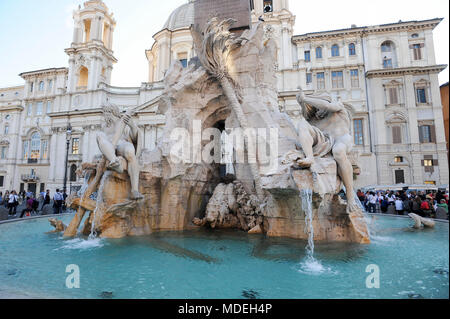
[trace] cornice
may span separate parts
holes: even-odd
[[[434,66],[416,67],[397,68],[389,69],[383,69],[373,70],[366,72],[366,77],[371,78],[388,76],[409,75],[422,74],[439,73],[446,69],[448,65],[432,65]]]
[[[353,35],[356,35],[361,37],[371,33],[378,33],[398,31],[411,31],[421,29],[433,29],[444,19],[440,18],[427,20],[419,21],[411,21],[394,23],[375,26],[367,26],[351,28],[309,33],[299,35],[295,35],[292,40],[295,42],[299,42],[318,39],[337,38]]]

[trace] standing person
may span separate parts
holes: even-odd
[[[51,200],[50,194],[50,190],[47,190],[43,197],[44,198],[43,203],[41,210],[42,210],[45,205],[49,205]]]
[[[6,191],[4,196],[3,203],[4,207],[7,208],[9,207],[9,195],[10,197],[9,191]]]
[[[448,220],[448,206],[445,199],[443,198],[442,197],[440,204],[436,205],[438,206],[436,210],[436,219]]]
[[[27,197],[26,200],[26,208],[22,210],[20,217],[20,218],[24,218],[23,217],[26,213],[30,213],[30,216],[33,209],[33,205],[34,201],[33,198]]]
[[[369,213],[376,213],[376,205],[378,198],[375,194],[374,192],[371,192],[368,198],[369,204]]]
[[[13,190],[10,195],[9,198],[8,204],[9,208],[9,213],[10,215],[17,214],[17,207],[19,204],[18,199],[19,201],[19,199],[15,191]]]
[[[383,197],[383,198],[380,204],[380,208],[382,212],[383,213],[387,213],[388,207],[388,201],[386,197]]]
[[[53,198],[54,202],[53,206],[54,208],[54,214],[58,214],[62,213],[63,196],[60,192],[57,188],[55,194]]]
[[[400,197],[397,197],[395,201],[395,207],[397,216],[398,215],[403,215],[404,208],[403,203],[403,202]]]
[[[404,212],[407,216],[410,212],[411,214],[412,206],[412,202],[410,197],[406,195],[403,201],[403,206]]]
[[[427,217],[427,218],[431,217],[431,210],[430,203],[428,199],[422,200],[420,208],[421,212],[420,216],[423,217]]]
[[[4,193],[0,192],[0,206],[3,202],[3,194]]]
[[[422,212],[421,211],[421,205],[422,201],[420,197],[421,196],[416,196],[413,201],[412,204],[411,208],[412,212],[413,213],[417,215],[421,216]]]

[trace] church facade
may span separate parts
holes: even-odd
[[[295,16],[289,12],[289,0],[252,0],[252,21],[264,20],[265,37],[275,39],[278,48],[277,71],[280,110],[289,114],[295,122],[300,114],[295,97],[300,86],[308,93],[328,92],[336,99],[351,103],[356,110],[352,125],[355,148],[358,152],[361,173],[355,186],[406,184],[411,185],[433,184],[438,186],[448,184],[449,174],[438,75],[446,66],[436,64],[432,31],[442,19],[402,22],[376,26],[370,26],[294,35]],[[37,192],[50,189],[62,188],[64,182],[66,151],[68,155],[67,177],[69,190],[78,189],[83,182],[74,174],[83,162],[89,162],[100,153],[96,143],[96,135],[102,122],[101,105],[107,101],[123,108],[135,108],[146,148],[152,150],[161,136],[166,118],[157,112],[165,73],[173,61],[179,61],[185,68],[195,55],[190,29],[194,22],[196,0],[190,0],[172,12],[162,30],[154,35],[154,45],[146,51],[149,73],[148,82],[132,88],[115,87],[110,84],[113,66],[117,61],[112,50],[115,22],[113,15],[101,0],[91,0],[74,12],[74,32],[71,47],[65,50],[69,58],[68,67],[46,69],[20,73],[25,85],[17,87],[0,88],[0,190],[29,190]]]

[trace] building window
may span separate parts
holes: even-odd
[[[42,115],[43,109],[43,102],[38,102],[36,105],[36,115],[38,116]]]
[[[384,42],[381,46],[381,51],[384,52],[391,52],[393,51],[393,47],[392,42],[388,41]]]
[[[312,75],[311,73],[307,73],[306,76],[306,82],[307,84],[311,84],[312,82]]]
[[[271,0],[264,0],[263,3],[263,7],[264,13],[266,13],[273,12],[273,1]]]
[[[424,88],[418,88],[417,90],[416,88],[416,93],[417,103],[420,104],[426,104],[427,102],[426,93],[426,89]]]
[[[34,88],[34,82],[31,82],[30,85],[30,92],[33,92]]]
[[[332,74],[332,88],[342,88],[344,87],[343,80],[343,72],[341,71],[333,71]]]
[[[351,56],[355,56],[356,54],[356,48],[354,43],[350,43],[349,46],[349,55]]]
[[[318,47],[315,49],[316,55],[316,59],[322,59],[322,47]]]
[[[434,125],[420,125],[419,128],[419,137],[420,143],[435,143],[436,139],[435,133],[435,129]]]
[[[412,34],[411,38],[418,38],[419,36],[419,34],[415,33],[416,34]]]
[[[415,44],[412,46],[413,52],[414,61],[415,60],[421,60],[422,58],[422,50],[421,52],[422,45],[420,44]]]
[[[42,159],[44,160],[48,159],[48,142],[47,140],[43,140],[42,143]]]
[[[2,146],[0,150],[0,159],[6,159],[7,153],[7,148],[8,150],[7,146]]]
[[[394,162],[397,163],[403,163],[403,157],[401,156],[397,156],[394,158]]]
[[[392,59],[386,58],[384,58],[383,61],[383,68],[387,69],[392,68],[393,68],[393,66]]]
[[[28,159],[29,155],[29,141],[24,141],[23,144],[23,159]]]
[[[31,136],[30,159],[40,159],[41,149],[41,137],[38,131]]]
[[[52,103],[51,101],[47,101],[46,113],[48,114],[51,113],[52,109]]]
[[[181,59],[179,60],[183,67],[183,68],[187,68],[187,59]]]
[[[438,160],[434,160],[432,155],[425,155],[423,160],[422,161],[422,165],[424,168],[425,172],[429,173],[433,173],[434,171],[434,167],[439,165]]]
[[[183,67],[183,68],[187,68],[188,64],[188,54],[184,52],[185,53],[178,53],[177,56],[178,60],[179,60]]]
[[[304,54],[305,62],[310,62],[311,60],[311,55],[309,49],[308,51],[304,51]]]
[[[352,88],[358,88],[360,86],[359,83],[359,73],[357,69],[350,71],[351,79],[351,84]]]
[[[340,55],[339,50],[339,46],[336,44],[332,46],[331,51],[332,57],[338,57]]]
[[[52,89],[53,83],[53,81],[51,80],[49,80],[48,87],[50,89]]]
[[[80,139],[78,138],[73,138],[72,141],[72,154],[77,155],[79,154]]]
[[[363,131],[363,120],[361,119],[356,119],[353,121],[354,127],[354,144],[357,145],[362,145],[364,144]]]
[[[424,184],[427,185],[436,185],[436,181],[425,181]]]
[[[42,80],[39,84],[39,91],[43,91],[44,89],[44,83]]]
[[[6,136],[9,132],[9,126],[7,125],[5,125],[4,129],[4,133]]]
[[[405,182],[404,170],[396,170],[395,173],[395,184],[404,184]]]
[[[399,103],[398,96],[398,88],[396,87],[391,87],[386,90],[388,91],[389,103],[387,104],[394,105],[395,105]]]
[[[32,103],[29,103],[27,111],[27,116],[32,116],[32,110],[33,108]]]
[[[321,73],[317,73],[317,89],[320,90],[324,90],[325,88],[325,76],[324,72],[319,72]]]
[[[4,185],[4,176],[0,176],[0,187],[3,187]]]
[[[77,170],[77,166],[74,164],[73,163],[70,167],[70,181],[72,182],[76,182],[77,180],[76,172]]]
[[[385,41],[381,46],[381,50],[382,58],[383,68],[387,69],[392,68],[397,65],[396,64],[396,52],[395,47],[393,42],[389,41]]]
[[[399,126],[393,126],[392,129],[392,140],[393,144],[401,144],[402,142],[402,138],[401,127]]]

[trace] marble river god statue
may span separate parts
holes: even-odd
[[[136,105],[135,112],[155,112],[165,118],[165,125],[154,150],[140,148],[140,132],[132,119],[132,110],[123,115],[118,108],[108,105],[104,108],[105,126],[97,141],[102,154],[91,163],[83,163],[82,168],[85,184],[82,192],[70,196],[68,203],[77,213],[63,234],[67,237],[75,236],[85,213],[90,212],[81,230],[81,234],[110,238],[147,235],[157,231],[178,231],[207,227],[216,229],[230,228],[254,234],[301,239],[308,239],[312,233],[306,225],[313,225],[314,241],[371,243],[363,213],[353,197],[353,168],[357,165],[351,154],[352,142],[348,135],[351,121],[350,108],[341,102],[334,102],[327,96],[305,96],[301,90],[298,97],[304,117],[297,126],[286,113],[279,112],[276,67],[277,48],[275,40],[265,31],[262,23],[254,24],[251,29],[238,34],[228,31],[235,21],[212,18],[203,30],[192,30],[196,55],[185,69],[177,59],[173,61],[164,78],[164,89],[159,97],[150,104]],[[182,129],[193,137],[200,127],[203,133],[218,126],[225,129],[218,134],[219,141],[222,133],[222,160],[232,158],[237,149],[228,142],[225,133],[238,129],[272,130],[278,133],[265,142],[274,152],[269,170],[260,155],[254,161],[217,163],[204,161],[174,161],[171,155],[173,146],[180,142],[172,140],[171,134],[176,130]],[[338,195],[344,185],[347,191],[347,202]],[[200,148],[210,142],[207,133],[200,142]],[[250,153],[249,143],[244,143],[244,152]]]

